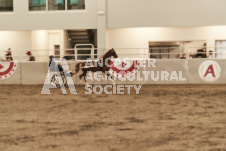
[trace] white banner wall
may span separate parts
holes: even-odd
[[[121,81],[117,78],[115,81],[116,84],[137,84],[135,85],[144,84],[226,84],[226,59],[215,59],[211,60],[207,59],[195,59],[189,60],[183,59],[179,60],[156,60],[155,67],[152,66],[146,67],[141,66],[136,68],[126,67],[125,71],[129,71],[131,69],[132,73],[128,76],[135,74],[135,80],[129,80]],[[48,62],[23,62],[21,63],[17,63],[16,68],[12,67],[9,72],[8,68],[11,67],[1,63],[0,68],[0,76],[1,74],[0,84],[17,84],[30,85],[34,84],[39,85],[44,84],[45,79],[47,75],[48,69]],[[74,84],[79,85],[84,85],[85,83],[83,79],[80,80],[79,75],[82,74],[81,69],[77,74],[72,77]],[[100,79],[100,81],[93,81],[89,79],[87,84],[112,84],[111,80]],[[75,69],[76,62],[68,62],[70,69]],[[117,77],[117,71],[111,71],[112,74]],[[144,71],[147,75],[143,74]],[[94,77],[94,74],[91,75]]]

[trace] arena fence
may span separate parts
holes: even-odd
[[[145,75],[143,74],[131,81],[129,80],[121,81],[116,78],[116,84],[226,84],[226,59],[165,59],[157,59],[154,67],[139,67],[136,72],[149,71],[148,79],[145,79]],[[0,62],[0,85],[6,84],[29,85],[37,85],[44,84],[46,78],[48,74],[48,62],[16,62],[16,61],[12,63],[8,62]],[[92,81],[88,80],[88,84],[111,84],[111,81],[107,81],[103,80],[99,81]],[[79,73],[73,77],[74,84],[86,84],[78,78]],[[69,61],[68,63],[70,68],[73,68],[78,61]]]
[[[114,48],[119,57],[122,58],[128,57],[133,58],[137,57],[140,58],[145,58],[168,59],[178,59],[182,57],[184,57],[187,59],[207,58],[216,59],[226,59],[226,47],[190,47],[185,49],[178,47],[180,48],[168,47],[159,47],[157,48]],[[103,53],[107,51],[107,49],[101,48],[94,48],[92,45],[88,44],[90,45],[85,44],[84,46],[83,45],[77,45],[79,46],[83,48],[75,47],[74,49],[54,49],[56,50],[51,49],[45,50],[46,49],[41,50],[19,49],[12,49],[12,56],[14,60],[20,62],[24,62],[28,61],[28,57],[26,54],[27,51],[31,51],[32,55],[36,58],[36,61],[42,62],[46,62],[49,60],[49,56],[52,55],[57,58],[61,58],[67,55],[66,52],[69,51],[73,54],[70,55],[72,56],[77,60],[85,60],[86,58],[90,58],[95,59],[100,57],[104,54]],[[0,49],[0,61],[5,59],[6,50],[4,50]],[[198,52],[198,50],[202,50],[205,52]],[[210,51],[212,51],[212,55],[210,57]],[[91,47],[84,48],[86,46],[90,46]]]
[[[139,73],[149,72],[149,75],[142,74],[136,75],[135,79],[127,79],[122,81],[117,78],[115,80],[116,84],[226,84],[226,54],[226,48],[220,47],[192,47],[182,51],[182,48],[169,48],[165,47],[163,48],[159,47],[157,48],[151,48],[152,50],[145,48],[114,48],[119,58],[136,58],[142,61],[151,57],[156,57],[155,67],[152,66],[140,67],[134,72]],[[37,60],[34,62],[28,62],[28,57],[26,54],[27,50],[12,50],[12,55],[14,59],[14,62],[1,62],[1,57],[0,58],[0,84],[20,84],[25,85],[44,84],[48,71],[48,64],[49,56],[54,54],[55,58],[63,58],[62,54],[68,51],[72,52],[71,56],[75,57],[73,61],[68,61],[69,68],[73,69],[78,62],[83,61],[87,58],[95,60],[103,55],[100,51],[105,53],[106,49],[94,48],[91,44],[91,47],[86,47],[71,49],[47,50],[30,50]],[[111,84],[110,80],[104,80],[96,81],[88,80],[88,84]],[[78,76],[81,73],[79,73],[73,77],[74,84],[84,84],[83,80],[80,80]],[[189,50],[207,50],[204,52],[195,53]],[[5,56],[4,55],[5,51],[0,51],[0,56]],[[213,51],[211,58],[210,56],[210,51]],[[220,52],[216,52],[216,50],[221,50]],[[54,53],[58,51],[58,54]],[[157,51],[161,49],[161,51]]]

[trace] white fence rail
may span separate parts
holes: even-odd
[[[114,48],[119,58],[123,58],[127,57],[132,58],[146,58],[167,59],[177,59],[184,58],[188,59],[201,58],[205,59],[206,58],[222,59],[226,58],[226,47],[190,47],[190,48],[186,50],[182,50],[181,48],[165,47],[159,47],[157,48]],[[49,60],[49,56],[53,56],[59,58],[63,58],[64,56],[72,56],[77,60],[83,60],[88,57],[93,59],[101,57],[104,54],[100,52],[105,52],[109,49],[93,48],[78,48],[74,49],[66,49],[44,50],[40,50],[20,49],[15,49],[11,50],[14,61],[24,62],[28,61],[29,57],[25,54],[29,50],[36,59],[36,61],[40,62],[44,62]],[[6,54],[5,50],[0,50],[0,60],[5,60],[5,54]],[[71,50],[72,54],[71,55],[67,55],[66,52]],[[203,52],[198,52],[198,50],[203,50]],[[211,57],[210,55],[210,51],[212,51]],[[56,52],[60,52],[57,55]]]

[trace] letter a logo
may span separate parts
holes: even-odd
[[[63,94],[67,94],[67,92],[65,88],[65,83],[63,81],[63,77],[66,77],[67,79],[67,83],[69,87],[71,94],[77,94],[77,92],[74,85],[71,75],[68,73],[65,72],[70,70],[65,59],[60,60],[60,59],[57,58],[52,61],[51,62],[48,73],[47,74],[45,82],[42,89],[41,94],[51,94],[50,89],[51,88],[53,87],[53,83],[55,85],[57,81],[60,83],[60,86]],[[63,76],[61,73],[60,75],[59,66],[56,64],[60,64],[62,67],[64,66]]]
[[[204,76],[205,77],[209,74],[213,74],[211,75],[215,78],[216,77],[215,74],[213,67],[213,65],[210,65],[207,70]]]
[[[220,75],[221,69],[220,65],[215,61],[211,60],[206,60],[208,61],[205,61],[200,65],[199,70],[199,74],[202,80],[206,81],[207,82],[213,82],[219,79]]]

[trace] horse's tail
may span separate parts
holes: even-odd
[[[72,71],[71,76],[73,76],[78,73],[82,65],[82,63],[78,63],[76,64],[74,70],[75,68],[75,72],[73,72]]]
[[[75,73],[73,74],[77,74],[82,66],[82,65],[81,61],[79,64],[78,62],[75,66]]]
[[[79,71],[82,67],[82,62],[81,64],[80,62],[76,64],[74,69],[72,69],[76,71],[74,72],[69,73],[72,75],[70,76],[73,76],[79,72]]]

